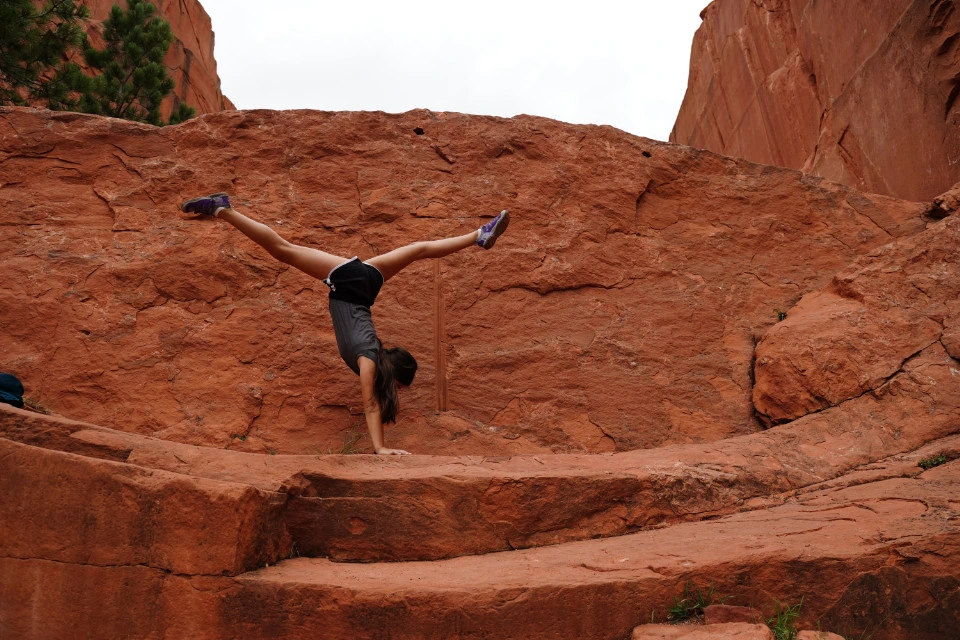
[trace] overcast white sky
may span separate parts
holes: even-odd
[[[267,8],[261,0],[200,0],[213,22],[216,58],[223,92],[239,108],[406,111],[415,108],[509,117],[523,113],[574,123],[608,124],[638,135],[666,141],[676,117],[686,86],[692,40],[707,0],[594,0],[590,1],[492,0],[468,3],[451,0],[277,0]]]

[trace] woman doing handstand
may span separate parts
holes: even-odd
[[[505,210],[478,230],[459,236],[439,240],[416,242],[364,261],[355,258],[349,259],[286,241],[271,228],[244,215],[232,208],[227,193],[218,193],[188,200],[181,205],[181,211],[218,218],[230,224],[269,252],[274,258],[324,282],[330,288],[329,305],[339,352],[346,364],[359,375],[365,418],[375,452],[379,454],[409,454],[405,451],[385,448],[383,440],[383,423],[394,423],[399,406],[397,385],[410,386],[418,366],[409,351],[399,347],[384,349],[375,331],[370,310],[383,284],[413,262],[421,259],[443,257],[475,244],[485,249],[491,248],[508,226],[510,214]]]

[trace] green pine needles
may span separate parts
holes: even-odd
[[[46,102],[53,108],[62,108],[70,104],[69,93],[81,74],[78,65],[65,61],[68,52],[82,46],[86,40],[84,28],[79,23],[90,15],[86,7],[71,0],[48,0],[39,8],[33,0],[3,0],[0,4],[0,104],[27,105],[34,101]]]
[[[161,101],[174,89],[175,83],[168,75],[162,60],[174,39],[168,23],[157,15],[155,6],[146,0],[128,0],[128,8],[125,12],[119,5],[114,5],[104,25],[105,49],[98,50],[88,45],[84,49],[84,57],[89,66],[98,72],[84,89],[80,101],[80,109],[84,112],[146,122],[157,125],[163,124],[160,112]],[[193,116],[193,109],[181,103],[179,109],[172,114],[170,123],[175,124]]]
[[[181,102],[166,123],[161,117],[161,103],[176,87],[162,61],[174,39],[169,23],[157,14],[156,6],[146,0],[127,0],[127,10],[116,4],[103,24],[105,47],[101,50],[91,46],[80,23],[89,17],[86,8],[72,0],[47,0],[39,10],[32,0],[4,0],[0,5],[0,104],[22,105],[44,101],[52,109],[80,111],[161,125],[178,123],[196,115],[193,108]],[[92,77],[84,74],[75,63],[64,62],[70,53],[81,50],[84,61],[93,72]]]

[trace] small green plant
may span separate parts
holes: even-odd
[[[706,591],[699,588],[692,590],[689,582],[686,582],[682,596],[675,596],[673,605],[667,610],[667,618],[672,623],[678,623],[691,618],[702,616],[704,608],[713,604],[721,604],[731,597],[718,597],[714,586],[711,584]]]
[[[773,616],[767,620],[767,624],[773,633],[776,640],[795,640],[798,634],[798,630],[796,626],[796,621],[799,617],[803,601],[801,597],[801,601],[795,605],[790,605],[785,603],[777,602],[775,606],[775,611]]]
[[[783,311],[779,309],[774,309],[775,314],[778,322],[785,320],[787,316],[787,312]]]
[[[942,453],[937,455],[921,459],[917,465],[925,470],[944,464],[949,461],[948,460],[945,454]]]

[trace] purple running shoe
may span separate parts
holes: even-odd
[[[493,247],[497,239],[507,228],[510,219],[508,210],[504,210],[498,215],[480,228],[476,244],[485,249],[489,249]]]
[[[193,198],[182,203],[181,207],[181,211],[188,213],[194,213],[213,216],[219,208],[231,208],[228,194],[221,192],[202,197]]]

